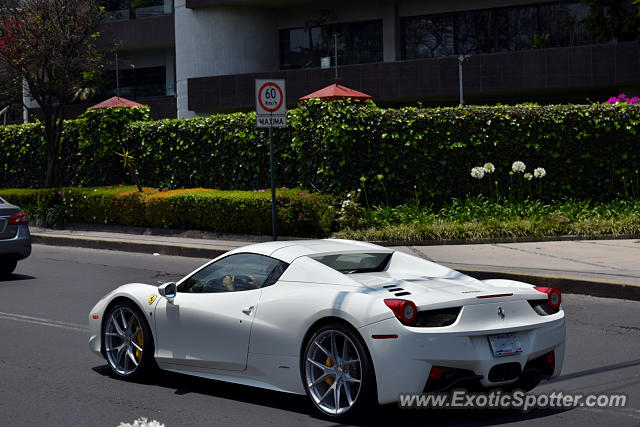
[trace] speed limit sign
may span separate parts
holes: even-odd
[[[284,79],[260,80],[256,79],[256,101],[257,123],[258,127],[284,127],[286,124],[286,100],[285,83]]]

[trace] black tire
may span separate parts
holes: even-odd
[[[17,261],[4,261],[0,262],[0,277],[6,277],[12,274],[14,271],[17,265]]]
[[[368,350],[359,334],[351,328],[339,322],[334,322],[323,325],[313,332],[305,344],[300,365],[302,380],[307,394],[317,412],[326,419],[337,421],[361,417],[366,413],[375,413],[378,407],[375,373]],[[338,362],[334,361],[316,344],[318,340],[322,343],[328,336],[330,340],[335,340],[337,347],[343,348],[345,344],[343,337],[348,338],[348,346],[352,345],[360,362],[354,362],[356,355],[351,349],[347,351],[348,356],[344,358],[340,355]],[[326,406],[330,406],[328,398],[318,402],[319,394],[332,393],[330,390],[335,384],[338,388],[338,405],[335,405],[335,393],[332,397],[334,412],[329,411]],[[360,381],[357,391],[353,388],[356,383],[349,382],[357,377]],[[324,377],[331,368],[335,371],[334,376]],[[348,408],[342,411],[342,403],[347,404]],[[347,391],[352,399],[346,397]],[[323,372],[316,377],[317,371]],[[311,358],[315,363],[307,362]],[[318,367],[317,362],[325,366]],[[350,405],[349,400],[354,400]],[[313,386],[314,380],[317,384]]]
[[[131,379],[144,379],[157,368],[154,356],[155,345],[149,325],[142,311],[132,301],[124,301],[116,304],[109,309],[102,330],[103,349],[106,360],[113,373],[119,377]],[[124,355],[117,349],[123,345]],[[118,325],[117,329],[113,324],[114,320]],[[131,316],[135,316],[135,320],[131,322]],[[119,333],[124,332],[124,337]]]

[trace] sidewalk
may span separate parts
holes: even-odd
[[[392,246],[397,250],[425,258],[463,272],[478,279],[497,278],[507,278],[536,284],[558,287],[562,292],[584,293],[590,295],[640,300],[640,244],[635,240],[577,240],[565,241],[420,246]],[[62,246],[70,246],[194,257],[213,258],[235,248],[261,241],[270,241],[270,236],[221,235],[195,231],[170,231],[123,228],[112,227],[108,230],[56,230],[31,227],[33,243]]]

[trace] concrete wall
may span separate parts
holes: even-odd
[[[383,34],[383,61],[388,63],[400,60],[400,22],[403,17],[549,2],[546,0],[450,0],[446,2],[419,0],[352,0],[348,1],[270,0],[176,0],[175,6],[177,95],[178,117],[191,117],[216,111],[247,107],[246,100],[252,99],[253,87],[244,74],[250,73],[251,77],[284,75],[292,76],[300,74],[303,78],[289,82],[293,93],[309,89],[309,83],[313,81],[312,90],[332,82],[334,74],[318,68],[300,72],[282,73],[279,69],[279,30],[304,27],[321,16],[324,9],[333,13],[336,23],[376,20],[382,20]],[[367,88],[391,99],[404,99],[405,95],[377,88],[371,78],[388,64],[363,64],[353,69],[364,70],[353,88]],[[401,74],[397,78],[403,82],[403,88],[413,93],[415,84]],[[392,68],[405,71],[416,68],[414,63]],[[446,71],[457,79],[457,68]],[[433,95],[429,89],[421,96],[428,97]],[[466,67],[470,73],[476,62]],[[210,88],[203,88],[203,84],[212,84]],[[188,96],[195,96],[199,99],[190,100]],[[218,99],[204,99],[213,95]],[[376,77],[386,80],[384,74]],[[194,87],[189,87],[189,79]]]
[[[273,10],[259,7],[235,7],[229,6],[198,9],[189,9],[185,7],[185,0],[175,0],[177,106],[178,110],[178,118],[191,117],[195,116],[195,112],[188,110],[187,89],[187,79],[197,77],[249,73],[276,69],[278,65],[278,32],[273,24],[274,20]]]

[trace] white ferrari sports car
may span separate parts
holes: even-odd
[[[459,387],[476,388],[531,389],[543,380],[560,374],[564,355],[565,323],[559,290],[506,280],[480,281],[423,259],[369,243],[329,239],[261,243],[233,250],[209,262],[175,283],[156,285],[133,283],[121,286],[102,298],[89,313],[90,350],[105,358],[113,372],[120,377],[139,377],[158,367],[165,370],[285,392],[308,395],[315,408],[328,417],[338,418],[362,412],[373,405],[397,402],[401,393],[437,392]]]

